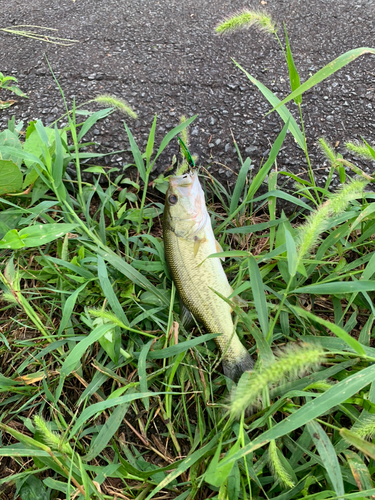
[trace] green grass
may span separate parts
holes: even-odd
[[[303,125],[296,122],[286,108],[262,84],[248,75],[285,121],[264,165],[250,178],[251,160],[239,158],[239,173],[233,194],[203,170],[201,177],[216,234],[226,258],[225,269],[236,294],[240,294],[248,306],[233,305],[238,334],[257,361],[253,374],[245,373],[236,386],[223,376],[212,333],[185,331],[178,321],[179,301],[165,264],[160,221],[166,182],[163,176],[154,181],[155,190],[148,190],[153,165],[169,143],[186,130],[195,117],[182,121],[156,146],[157,118],[152,122],[145,152],[140,151],[128,125],[126,129],[134,160],[135,178],[127,177],[128,170],[107,169],[95,163],[99,156],[86,151],[85,135],[96,122],[114,112],[113,107],[95,112],[67,108],[68,126],[48,128],[39,121],[28,125],[25,136],[13,119],[0,134],[0,287],[2,291],[0,306],[0,490],[5,497],[27,499],[173,499],[310,499],[369,498],[374,495],[375,445],[371,442],[375,429],[374,267],[375,259],[375,194],[370,190],[373,179],[322,141],[322,147],[332,166],[326,185],[317,185],[312,164],[306,179],[274,168],[288,128],[308,158]],[[289,218],[276,210],[276,199],[286,200],[296,208]],[[338,171],[342,187],[332,193],[330,181]],[[283,192],[285,179],[295,180],[295,193]],[[289,47],[285,52],[290,72],[296,72]],[[77,180],[71,179],[66,170],[69,164],[76,166]],[[373,148],[365,142],[360,148],[373,158]],[[358,176],[350,181],[344,168],[348,165]],[[81,180],[85,170],[93,175],[92,183]],[[259,191],[268,175],[268,192]],[[309,85],[293,86],[293,95]]]

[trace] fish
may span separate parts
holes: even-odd
[[[254,363],[252,358],[238,337],[233,323],[231,306],[220,297],[216,292],[228,298],[233,292],[219,258],[206,258],[222,250],[214,235],[209,214],[207,210],[204,193],[198,177],[197,170],[191,170],[183,175],[169,176],[169,185],[166,196],[163,220],[163,234],[165,257],[172,278],[174,282],[180,298],[180,318],[186,320],[191,315],[202,325],[208,333],[221,333],[214,339],[221,353],[224,375],[237,382],[243,373],[253,369]]]

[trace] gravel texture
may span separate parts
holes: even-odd
[[[70,105],[74,96],[78,105],[102,93],[109,93],[126,99],[139,115],[139,119],[127,121],[141,149],[145,146],[154,114],[158,115],[157,142],[161,141],[166,132],[179,123],[179,116],[200,114],[191,127],[191,153],[198,154],[201,165],[214,162],[210,168],[218,177],[232,185],[239,167],[231,135],[232,130],[243,156],[251,156],[255,171],[264,160],[283,123],[276,112],[264,118],[265,112],[270,109],[268,103],[242,72],[234,66],[231,57],[281,98],[289,93],[287,68],[280,49],[274,38],[253,28],[222,37],[215,35],[214,28],[223,18],[243,8],[266,8],[281,27],[285,20],[296,65],[299,69],[302,82],[323,66],[344,52],[361,46],[374,47],[375,29],[375,0],[300,0],[275,0],[244,2],[237,0],[188,0],[184,2],[147,0],[51,0],[47,3],[41,0],[9,0],[0,13],[0,27],[28,24],[58,28],[58,35],[80,41],[72,47],[62,47],[1,32],[0,72],[18,77],[19,86],[28,93],[29,99],[18,99],[17,104],[0,114],[0,129],[12,115],[26,121],[39,118],[47,125],[63,113],[63,101],[44,59],[46,54]],[[312,162],[320,182],[327,173],[327,165],[316,145],[317,138],[324,136],[343,153],[345,140],[363,137],[371,141],[375,129],[375,57],[366,54],[303,95],[303,109]],[[123,125],[123,116],[117,113],[98,123],[86,139],[93,138],[101,144],[101,150],[125,149],[129,147]],[[304,156],[289,133],[278,159],[278,167],[299,174],[307,167]],[[156,165],[157,172],[163,171],[178,147],[174,142]],[[123,164],[129,157],[126,153],[106,161],[114,165]],[[296,106],[290,102],[289,107],[297,119]],[[373,167],[369,162],[364,170],[371,171]]]

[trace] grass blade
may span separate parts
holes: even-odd
[[[178,466],[176,470],[169,474],[165,479],[161,481],[155,489],[147,496],[145,500],[151,500],[161,489],[165,488],[168,484],[179,476],[188,469],[194,465],[197,461],[202,459],[210,450],[216,446],[219,439],[219,434],[216,434],[207,444],[189,456]]]
[[[322,81],[330,76],[343,67],[366,53],[375,54],[375,49],[364,47],[351,50],[343,54],[325,66],[290,94],[283,100],[276,105],[272,110],[267,113],[268,114],[276,110],[279,112],[280,107],[291,100],[294,99]]]
[[[127,412],[130,405],[130,400],[129,402],[118,405],[110,416],[106,421],[102,427],[99,433],[95,439],[92,443],[87,454],[83,459],[84,461],[88,462],[92,460],[99,455],[106,446],[117,431],[122,423],[124,417]],[[132,394],[134,392],[134,388],[130,388],[128,391],[128,394]]]
[[[138,399],[149,397],[155,397],[165,393],[146,392],[148,393],[135,393],[129,394],[97,403],[92,405],[84,410],[82,412],[72,428],[69,436],[69,440],[74,438],[77,432],[79,431],[83,424],[93,416],[115,406],[116,406],[128,403]]]
[[[246,182],[247,177],[251,164],[250,158],[247,158],[242,166],[238,175],[237,181],[234,189],[231,201],[229,211],[230,215],[237,207]]]
[[[301,131],[297,123],[290,112],[285,105],[279,105],[281,102],[269,89],[256,79],[252,76],[239,64],[233,60],[233,61],[239,69],[245,73],[248,78],[261,92],[267,100],[277,111],[281,118],[285,123],[289,122],[289,129],[299,146],[305,151],[305,142]]]
[[[65,360],[61,368],[60,372],[62,376],[68,376],[74,369],[79,363],[81,358],[84,354],[90,345],[99,340],[106,333],[116,327],[116,325],[112,323],[106,323],[108,324],[103,324],[97,327],[83,340],[78,343],[68,355]]]
[[[112,113],[113,109],[114,108],[106,108],[95,112],[89,116],[89,117],[83,124],[78,135],[78,141],[80,141],[84,136],[92,127],[98,121],[106,117]]]
[[[254,257],[250,255],[248,264],[249,266],[249,272],[255,307],[257,312],[259,321],[264,336],[266,339],[269,328],[268,321],[268,312],[266,298],[262,278],[259,270],[258,265]]]
[[[287,121],[271,148],[269,156],[266,162],[256,175],[253,180],[249,188],[248,192],[244,201],[241,205],[239,205],[235,211],[231,213],[229,217],[224,220],[215,230],[215,234],[220,233],[237,214],[241,211],[245,204],[250,202],[257,190],[258,190],[275,161],[278,153],[283,143],[286,134],[288,129],[289,121]]]
[[[156,113],[151,127],[150,132],[147,143],[146,150],[146,159],[147,169],[149,169],[150,159],[153,152],[154,143],[155,137],[155,133],[157,118],[157,117]]]
[[[357,353],[362,356],[367,356],[363,346],[353,337],[342,328],[339,326],[315,315],[309,312],[304,309],[298,307],[294,307],[295,311],[301,316],[303,316],[324,326],[334,333],[338,337],[345,341],[347,345],[351,347]]]
[[[146,171],[143,158],[141,153],[130,130],[125,122],[124,121],[124,126],[127,133],[130,144],[131,150],[138,170],[141,178],[144,183],[147,181]]]
[[[362,452],[368,456],[375,460],[375,445],[367,440],[363,439],[357,434],[345,428],[341,428],[340,433],[341,437],[347,441],[350,445],[354,446]]]
[[[286,45],[287,53],[287,62],[288,66],[290,83],[292,91],[297,90],[300,85],[300,79],[299,74],[295,65],[293,57],[291,50],[287,32],[285,24],[284,25],[284,29]],[[302,104],[302,98],[299,94],[294,100],[296,104]]]
[[[285,233],[286,246],[287,250],[287,254],[288,270],[291,277],[294,277],[297,271],[298,263],[298,259],[296,247],[295,242],[289,230],[288,230],[286,226],[284,229]]]
[[[154,342],[154,339],[151,339],[148,343],[144,345],[140,353],[138,361],[138,372],[139,384],[141,392],[147,392],[148,388],[147,377],[146,366],[146,362],[147,356],[151,347]],[[146,410],[149,410],[149,399],[145,398],[143,402]]]
[[[329,438],[323,428],[316,421],[312,421],[307,424],[307,427],[326,470],[336,493],[341,499],[345,494],[342,475],[336,452]]]
[[[119,301],[112,287],[111,281],[109,279],[106,266],[104,260],[99,254],[97,257],[98,267],[98,275],[99,279],[104,295],[112,309],[115,315],[127,326],[129,326],[129,322]]]
[[[294,294],[309,293],[318,295],[322,295],[341,294],[371,291],[375,291],[375,281],[362,280],[354,282],[350,281],[346,282],[342,281],[309,285],[304,287],[298,288],[290,292]]]
[[[79,293],[87,286],[88,282],[86,282],[73,292],[67,299],[64,306],[62,313],[62,318],[60,323],[58,332],[58,336],[61,336],[70,321]]]
[[[152,167],[155,162],[159,156],[172,139],[183,130],[189,126],[197,117],[199,115],[194,115],[194,116],[185,121],[174,128],[169,132],[166,135],[163,139],[160,145],[156,155],[150,167]]]
[[[358,454],[350,450],[348,450],[344,453],[346,457],[354,478],[360,491],[371,489],[373,488],[373,482],[368,468]],[[374,498],[374,496],[371,497]]]

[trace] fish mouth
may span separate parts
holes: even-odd
[[[182,175],[176,176],[171,176],[169,179],[170,186],[173,188],[180,188],[192,186],[196,181],[198,179],[196,170],[193,172],[191,171],[188,172]]]

